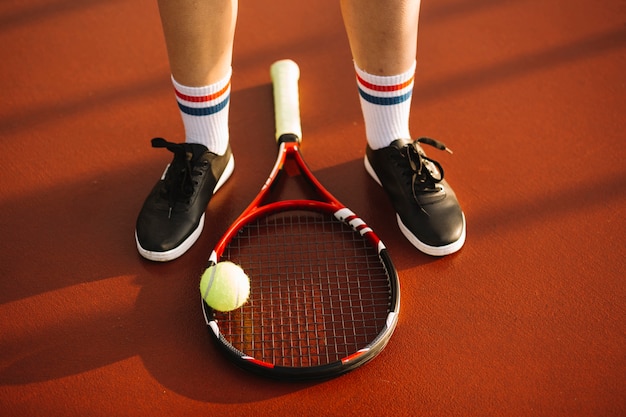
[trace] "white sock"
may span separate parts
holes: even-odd
[[[411,139],[409,128],[409,119],[416,64],[415,61],[412,66],[407,72],[392,76],[378,76],[367,73],[355,65],[357,76],[357,84],[360,96],[360,100],[366,131],[367,142],[372,149],[379,149],[387,146],[397,139]]]
[[[227,150],[229,139],[229,128],[228,123],[231,87],[232,68],[225,78],[211,85],[200,87],[192,87],[181,85],[172,77],[172,81],[176,94],[176,98],[182,117],[185,133],[185,141],[189,143],[198,143],[204,145],[212,152],[222,156]]]

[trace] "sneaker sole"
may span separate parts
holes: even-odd
[[[396,214],[397,222],[400,230],[407,240],[415,247],[423,253],[433,256],[445,256],[457,252],[464,245],[466,237],[466,223],[464,213],[463,216],[463,227],[461,236],[456,241],[444,246],[435,246],[429,245],[421,241],[406,227],[397,213]],[[369,175],[382,187],[382,183],[376,174],[366,155],[364,161],[365,168]]]
[[[143,248],[138,240],[136,230],[135,233],[135,239],[138,252],[143,257],[149,260],[157,262],[165,262],[173,260],[183,255],[197,240],[203,231],[205,218],[205,213],[201,217],[197,227],[180,245],[167,251],[151,251]],[[234,157],[231,157],[213,192],[214,195],[230,177],[234,170]]]
[[[400,216],[396,214],[398,226],[403,234],[411,244],[424,253],[433,256],[445,256],[456,252],[461,249],[465,242],[466,233],[465,217],[463,213],[463,227],[461,236],[456,241],[444,246],[432,246],[420,241],[402,222]]]

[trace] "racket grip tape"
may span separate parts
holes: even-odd
[[[273,85],[274,107],[275,113],[276,135],[277,142],[285,135],[297,137],[298,143],[301,139],[302,135],[299,104],[299,96],[298,83],[300,72],[298,65],[294,61],[287,59],[274,62],[270,68],[270,73]]]

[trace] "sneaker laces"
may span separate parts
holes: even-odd
[[[427,192],[438,192],[442,188],[437,184],[442,181],[444,177],[444,171],[440,163],[433,159],[426,156],[419,145],[421,143],[435,147],[437,149],[446,151],[450,153],[453,152],[442,143],[432,138],[422,137],[405,146],[402,156],[407,158],[410,168],[411,182],[411,186],[414,198],[418,202],[418,195]]]
[[[153,148],[165,148],[174,154],[174,159],[167,168],[164,180],[164,184],[160,194],[168,199],[169,211],[168,218],[171,217],[172,212],[178,202],[188,204],[191,196],[192,196],[198,183],[193,177],[202,175],[202,171],[194,169],[193,163],[199,158],[202,152],[191,144],[185,143],[180,144],[169,142],[162,138],[154,138],[151,142]]]

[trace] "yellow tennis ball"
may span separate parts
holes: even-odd
[[[209,306],[214,309],[220,311],[225,312],[234,310],[242,306],[248,299],[250,288],[249,278],[240,266],[228,261],[224,261],[216,264],[206,269],[201,278],[200,285],[200,290],[202,297]]]

